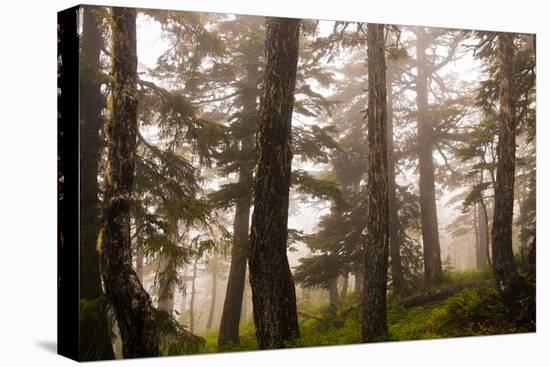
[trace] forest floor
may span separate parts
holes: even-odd
[[[388,338],[379,341],[396,341],[473,336],[518,333],[534,331],[535,324],[519,325],[514,321],[515,317],[501,301],[492,279],[492,274],[487,271],[447,272],[444,282],[436,287],[420,289],[400,302],[390,301],[388,308]],[[351,344],[361,343],[361,311],[357,298],[351,293],[335,307],[327,304],[315,305],[298,304],[301,338],[288,347],[306,347]],[[218,332],[210,332],[202,335],[207,341],[202,353],[255,350],[256,346],[253,321],[241,324],[241,345],[219,349],[217,345]],[[425,303],[419,304],[426,295],[430,295]],[[405,307],[402,303],[411,303],[416,305]],[[440,299],[431,302],[438,294]]]

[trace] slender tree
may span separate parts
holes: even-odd
[[[254,187],[254,208],[251,227],[249,264],[257,342],[260,349],[283,348],[284,344],[300,336],[297,316],[295,288],[287,257],[289,190],[290,186],[292,153],[291,148],[291,123],[293,108],[299,45],[300,20],[296,19],[271,18],[267,21],[266,42],[266,67],[256,135],[256,173]]]
[[[428,284],[441,281],[443,276],[441,258],[435,191],[435,184],[433,154],[433,121],[429,113],[428,86],[429,71],[427,65],[426,49],[430,46],[428,36],[423,26],[417,29],[416,54],[417,75],[416,80],[416,96],[418,113],[417,132],[418,136],[419,180],[422,233],[424,257],[425,279]]]
[[[250,214],[252,201],[252,193],[247,188],[253,185],[253,162],[248,158],[253,156],[254,142],[253,134],[248,133],[241,140],[241,160],[239,168],[239,184],[246,189],[236,198],[233,243],[231,254],[231,261],[226,292],[220,325],[220,330],[218,340],[220,346],[239,343],[239,327],[244,290],[249,241]],[[242,92],[242,101],[243,113],[242,122],[245,129],[252,131],[257,117],[257,100],[259,96],[257,85],[259,74],[258,64],[250,63],[246,67],[247,80]]]
[[[96,249],[97,235],[99,230],[100,210],[98,179],[98,173],[100,154],[104,144],[99,134],[103,124],[102,110],[105,104],[101,90],[103,76],[101,72],[100,54],[104,44],[100,29],[101,10],[97,8],[83,7],[83,26],[81,39],[80,62],[80,98],[86,102],[81,104],[80,117],[80,206],[87,209],[81,212],[80,223],[81,230],[80,253],[80,296],[82,303],[80,322],[80,327],[82,331],[80,340],[80,360],[91,360],[114,359],[114,353],[112,348],[106,308],[102,300],[103,292],[101,286],[100,265],[100,257]]]
[[[368,46],[368,97],[367,120],[368,145],[367,162],[368,166],[367,181],[368,192],[367,231],[365,246],[365,272],[363,288],[363,338],[365,342],[375,341],[387,334],[386,301],[389,243],[389,219],[387,133],[386,129],[387,119],[385,46],[384,41],[384,25],[367,24]]]
[[[493,267],[498,290],[505,301],[512,301],[516,295],[519,279],[515,265],[512,247],[512,234],[514,195],[514,186],[516,159],[515,155],[516,147],[516,124],[514,90],[514,35],[510,33],[499,33],[497,41],[497,60],[500,70],[498,76],[499,86],[498,90],[499,100],[499,136],[497,150],[497,172],[496,177],[494,215],[492,230],[492,249]]]
[[[392,282],[393,294],[398,297],[403,291],[403,273],[401,261],[401,253],[399,235],[399,222],[397,196],[396,177],[396,163],[394,151],[394,133],[393,122],[394,118],[393,103],[393,78],[394,74],[392,71],[386,81],[387,109],[387,151],[388,156],[387,160],[388,168],[388,199],[389,221],[389,239]]]
[[[142,286],[132,266],[130,231],[130,218],[129,214],[135,165],[137,125],[137,90],[136,13],[135,9],[123,8],[112,8],[112,69],[111,82],[112,104],[111,118],[107,125],[107,160],[104,178],[104,196],[101,225],[98,240],[98,249],[101,253],[102,275],[107,298],[114,311],[121,334],[124,358],[158,356],[159,348],[154,312],[150,297]]]

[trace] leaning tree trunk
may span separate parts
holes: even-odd
[[[158,339],[153,307],[149,296],[142,286],[132,266],[132,259],[130,233],[130,206],[135,164],[137,123],[137,95],[136,10],[116,7],[112,9],[112,70],[111,75],[112,113],[106,129],[108,153],[104,179],[105,186],[101,228],[98,239],[98,247],[101,252],[102,275],[107,298],[114,311],[121,334],[124,358],[157,356],[159,352]]]
[[[501,33],[498,35],[497,56],[499,70],[499,102],[500,106],[499,123],[499,136],[497,150],[497,172],[496,179],[494,213],[492,231],[492,246],[493,268],[498,289],[505,302],[513,302],[515,298],[519,280],[515,265],[512,244],[513,207],[514,203],[515,155],[516,125],[514,99],[514,72],[513,68],[514,54],[513,33]]]
[[[239,344],[239,328],[245,283],[246,267],[248,252],[250,211],[252,200],[251,193],[246,189],[244,194],[237,198],[234,222],[234,235],[230,268],[221,320],[218,341],[220,346],[231,344]],[[242,93],[242,101],[245,125],[252,130],[257,118],[257,104],[258,90],[257,86],[258,74],[258,66],[250,63],[247,68],[247,84]],[[252,160],[254,143],[252,134],[243,138],[241,142],[241,154],[245,158],[239,168],[239,184],[249,188],[253,183],[253,164]]]
[[[368,191],[367,230],[365,246],[365,272],[363,288],[363,320],[362,331],[363,341],[368,342],[375,341],[387,334],[386,301],[389,246],[389,219],[387,141],[386,120],[387,116],[386,95],[386,71],[384,49],[384,25],[367,24],[368,44],[368,98],[367,119],[368,147],[367,160],[368,168],[367,179]]]
[[[270,18],[267,22],[266,45],[266,67],[256,135],[256,173],[254,187],[254,208],[251,227],[249,265],[256,335],[259,349],[282,348],[288,342],[300,336],[297,316],[295,287],[287,256],[289,191],[290,186],[292,153],[291,148],[291,127],[299,45],[300,20],[296,19]]]
[[[81,41],[80,66],[80,97],[82,101],[80,112],[80,205],[82,209],[80,220],[80,298],[89,301],[96,300],[104,295],[101,286],[100,263],[100,257],[96,247],[99,228],[100,210],[98,179],[98,170],[101,150],[103,142],[99,134],[103,124],[102,110],[105,104],[101,89],[101,77],[100,54],[104,42],[99,27],[99,20],[89,7],[83,7],[83,27]],[[81,313],[80,322],[80,359],[84,361],[114,359],[114,354],[111,342],[107,311],[101,302],[97,312]]]
[[[394,143],[393,120],[393,86],[391,80],[387,80],[387,146],[388,156],[387,160],[388,164],[388,197],[390,256],[393,293],[393,295],[399,297],[403,290],[403,278],[400,249],[400,245],[398,236],[399,224],[397,202],[397,191],[395,171]]]
[[[416,92],[418,115],[417,131],[418,137],[419,181],[421,219],[421,229],[422,233],[425,277],[426,283],[437,283],[443,279],[436,203],[433,155],[433,123],[429,115],[428,92],[428,77],[426,53],[427,45],[427,37],[423,28],[419,28],[417,32],[416,50],[417,56],[417,69]]]

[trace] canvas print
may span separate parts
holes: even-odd
[[[59,353],[78,360],[118,359],[535,332],[536,200],[536,36],[531,34],[353,22],[95,6],[85,5],[59,12],[58,32]]]

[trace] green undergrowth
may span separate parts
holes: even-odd
[[[397,302],[390,302],[387,312],[389,332],[387,338],[381,341],[413,340],[513,333],[532,331],[529,327],[515,325],[513,317],[501,301],[498,293],[489,281],[493,275],[488,271],[447,272],[444,282],[437,287],[446,287],[461,284],[475,284],[475,286],[465,288],[443,300],[409,308],[405,308]],[[343,298],[337,307],[326,305],[306,305],[300,304],[298,308],[301,337],[289,345],[289,347],[302,347],[339,345],[361,343],[361,321],[362,317],[358,299],[353,294]],[[217,332],[210,332],[205,334],[206,345],[202,352],[207,353],[222,351],[235,351],[256,350],[253,322],[241,324],[241,345],[227,347],[219,351],[217,345]],[[423,287],[419,292],[436,288]]]

